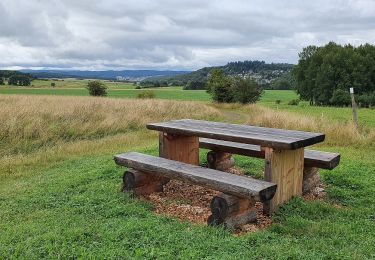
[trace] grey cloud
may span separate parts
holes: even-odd
[[[177,68],[196,69],[203,66],[223,64],[233,60],[258,59],[274,62],[297,62],[299,52],[305,46],[311,44],[321,45],[333,40],[343,44],[350,43],[356,44],[375,43],[375,2],[370,0],[299,1],[293,0],[211,1],[184,1],[166,0],[162,1],[142,0],[112,0],[100,1],[78,0],[0,0],[0,51],[2,55],[0,67],[51,67],[93,69],[130,68]]]

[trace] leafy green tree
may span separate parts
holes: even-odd
[[[1,76],[0,79],[0,85],[4,85],[5,83],[4,84],[4,80]]]
[[[98,81],[92,81],[88,82],[88,84],[86,88],[88,89],[91,96],[106,96],[107,94],[107,86],[100,81],[96,80]]]
[[[186,90],[202,90],[206,89],[207,85],[205,81],[201,81],[194,80],[190,81],[185,85],[183,89]]]
[[[253,80],[249,78],[245,79],[237,76],[233,80],[233,81],[234,99],[235,101],[243,104],[250,103],[254,103],[259,100],[262,93],[262,90],[260,86]]]
[[[299,55],[299,60],[298,65],[294,67],[292,74],[295,79],[295,88],[301,99],[310,101],[310,104],[321,105],[331,105],[342,104],[343,93],[347,93],[350,87],[354,87],[358,95],[369,93],[375,91],[375,46],[367,44],[360,46],[356,48],[350,45],[341,46],[333,42],[331,42],[322,47],[310,46],[306,47]],[[335,92],[339,89],[344,92]]]
[[[207,85],[207,91],[212,97],[215,102],[224,103],[229,103],[234,101],[234,93],[233,88],[232,79],[224,74],[222,70],[218,69],[215,69],[211,71],[211,75],[209,77]]]
[[[350,91],[345,91],[341,89],[336,89],[338,90],[335,90],[332,97],[330,101],[331,103],[332,104],[336,106],[349,106],[351,102],[351,98],[349,92]]]
[[[8,80],[8,85],[28,86],[32,85],[31,84],[31,80],[29,76],[20,74],[15,74],[11,76],[10,76]]]

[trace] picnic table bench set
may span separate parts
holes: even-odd
[[[113,156],[116,164],[131,168],[123,174],[123,183],[124,191],[133,193],[137,195],[146,195],[163,190],[163,186],[171,179],[180,180],[184,182],[209,188],[221,192],[212,198],[210,206],[211,214],[206,222],[210,225],[223,225],[228,228],[234,228],[256,220],[255,202],[262,202],[264,213],[271,214],[276,211],[278,207],[292,198],[312,189],[319,183],[318,168],[331,170],[339,164],[340,158],[339,154],[304,149],[305,147],[324,141],[325,134],[271,128],[187,119],[164,122],[147,124],[147,129],[159,131],[159,157],[133,152],[125,153]],[[233,154],[265,159],[264,179],[260,180],[251,177],[237,175],[227,172],[234,165]],[[199,166],[199,148],[209,149],[207,156],[208,168]]]

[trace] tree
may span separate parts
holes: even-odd
[[[331,42],[322,47],[310,46],[306,47],[299,55],[299,60],[298,65],[294,67],[292,73],[295,79],[295,88],[301,99],[310,101],[310,104],[321,105],[332,105],[341,104],[341,98],[345,98],[343,92],[347,93],[350,87],[354,87],[358,96],[375,91],[375,46],[367,44],[360,46],[356,48],[350,45],[341,46],[333,42]]]
[[[207,85],[207,91],[212,97],[214,101],[221,103],[229,103],[234,101],[234,93],[232,87],[233,87],[232,80],[231,78],[225,75],[224,74],[221,69],[214,69],[209,77]]]
[[[186,90],[202,90],[206,89],[206,87],[207,85],[205,81],[191,80],[193,81],[190,81],[185,85],[183,89]]]
[[[332,105],[339,106],[349,106],[351,102],[351,98],[349,92],[350,91],[345,91],[340,89],[336,89],[338,90],[335,90],[332,97],[330,101]]]
[[[88,89],[91,96],[106,96],[107,94],[107,86],[102,83],[103,82],[96,80],[98,81],[92,81],[88,82],[88,84],[86,88]]]
[[[231,103],[236,102],[243,103],[255,103],[260,97],[262,93],[262,90],[258,84],[253,80],[249,78],[244,79],[244,78],[238,76],[233,78],[225,75],[222,70],[218,69],[214,69],[209,77],[207,85],[207,92],[210,93],[214,101],[221,103]]]
[[[1,76],[0,79],[0,85],[4,85],[5,83],[4,84],[4,80]]]
[[[8,80],[8,85],[13,85],[26,86],[30,86],[31,84],[31,80],[29,76],[25,75],[13,74],[15,75],[10,76]]]
[[[262,90],[258,84],[253,80],[249,78],[244,79],[244,78],[239,77],[235,77],[233,80],[234,99],[235,101],[243,104],[250,103],[254,103],[259,100],[262,93]]]

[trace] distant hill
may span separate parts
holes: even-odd
[[[134,81],[139,81],[145,79],[149,77],[172,76],[184,74],[191,72],[189,71],[183,71],[161,70],[124,70],[118,71],[114,70],[102,71],[91,71],[69,70],[21,70],[22,72],[29,73],[38,78],[85,78],[98,79],[117,80],[115,79]]]
[[[146,86],[156,86],[173,85],[186,86],[190,82],[206,82],[207,79],[211,71],[216,68],[223,70],[224,73],[231,76],[235,76],[248,77],[252,78],[262,86],[268,86],[280,79],[287,78],[294,65],[293,64],[279,63],[266,63],[263,61],[239,61],[235,62],[229,62],[226,66],[206,67],[186,74],[170,76],[161,76],[148,78],[142,81],[141,85]]]

